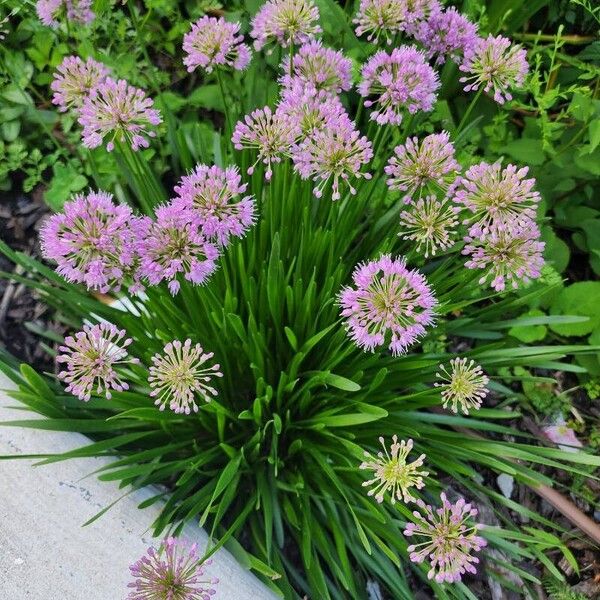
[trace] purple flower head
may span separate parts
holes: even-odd
[[[494,100],[500,104],[512,100],[511,89],[522,87],[529,69],[526,57],[526,51],[518,45],[512,45],[509,39],[501,36],[495,37],[490,35],[486,38],[478,38],[476,43],[466,49],[463,62],[459,68],[465,75],[460,78],[460,82],[465,83],[464,91],[478,91],[481,86],[486,93],[493,92]]]
[[[209,600],[216,594],[216,590],[211,586],[218,584],[218,579],[210,577],[205,574],[205,567],[210,565],[211,561],[200,562],[197,545],[191,545],[169,536],[163,542],[158,552],[153,548],[148,549],[147,554],[130,566],[130,571],[134,581],[127,585],[132,590],[126,600]]]
[[[417,137],[410,138],[402,145],[397,146],[385,169],[385,173],[389,176],[387,183],[390,189],[405,192],[404,201],[410,203],[415,195],[419,197],[426,191],[447,194],[452,183],[456,181],[460,166],[455,159],[455,151],[447,132],[442,132],[438,134],[432,134],[419,141]]]
[[[341,315],[346,318],[346,326],[350,336],[359,347],[371,351],[380,346],[387,346],[394,355],[405,353],[410,346],[426,333],[425,327],[432,324],[434,320],[434,310],[437,304],[431,288],[423,275],[416,270],[408,270],[404,258],[393,259],[388,255],[383,255],[380,259],[357,265],[353,275],[354,287],[347,287],[342,290],[339,301],[342,308]]]
[[[533,221],[518,223],[504,223],[484,229],[477,224],[472,227],[465,239],[466,244],[461,253],[470,257],[465,264],[466,268],[485,270],[479,281],[481,285],[491,278],[491,286],[497,291],[503,291],[509,283],[515,290],[519,285],[520,280],[527,284],[532,279],[540,277],[544,261],[542,254],[545,246],[543,242],[539,241],[540,234],[539,230]]]
[[[476,534],[483,525],[469,523],[471,517],[476,517],[479,512],[462,498],[452,505],[448,500],[443,491],[440,496],[443,505],[436,509],[419,499],[417,503],[420,510],[412,512],[416,522],[407,523],[404,536],[419,536],[427,540],[407,547],[411,562],[421,563],[427,560],[430,564],[428,578],[440,583],[450,583],[459,582],[465,573],[475,574],[479,559],[470,553],[477,552],[487,545],[486,540]]]
[[[427,196],[423,198],[419,198],[418,201],[400,214],[400,236],[404,239],[416,242],[416,250],[419,254],[424,247],[424,257],[434,256],[438,250],[446,250],[454,245],[455,228],[458,224],[458,220],[452,207],[446,205],[438,201],[435,196]]]
[[[255,202],[251,195],[243,195],[247,188],[247,184],[242,184],[240,175],[237,167],[230,167],[223,169],[217,166],[197,165],[192,173],[182,178],[180,184],[174,188],[179,197],[175,202],[179,206],[191,211],[197,220],[203,234],[207,239],[216,241],[220,246],[228,246],[231,237],[242,237],[255,220]]]
[[[107,399],[111,398],[111,390],[122,391],[128,389],[128,384],[121,379],[115,369],[116,366],[127,363],[134,364],[140,361],[135,358],[128,358],[127,348],[133,341],[129,338],[125,338],[126,334],[125,330],[119,330],[112,324],[103,322],[94,326],[84,325],[83,330],[64,339],[64,345],[59,347],[60,353],[57,357],[57,362],[65,364],[66,370],[60,372],[57,376],[68,384],[66,390],[84,401],[89,401],[95,387],[95,393],[99,395],[104,394]]]
[[[293,68],[290,69],[290,57],[286,57],[283,62],[283,70],[285,74],[280,81],[285,87],[289,87],[298,80],[318,91],[324,91],[334,94],[338,94],[351,88],[351,73],[352,63],[340,52],[323,46],[320,40],[313,40],[301,46],[298,52],[293,58]]]
[[[147,280],[150,285],[157,285],[163,280],[167,280],[170,293],[176,295],[180,288],[179,275],[183,276],[185,280],[197,285],[203,284],[217,267],[216,263],[219,253],[217,246],[207,241],[193,212],[171,203],[160,207],[156,210],[156,221],[144,216],[134,222],[137,249],[140,259],[138,278]]]
[[[355,128],[354,124],[345,113],[323,127],[314,131],[293,148],[292,155],[295,170],[299,173],[302,179],[312,178],[316,183],[313,193],[316,197],[320,198],[327,183],[332,180],[332,199],[337,200],[341,198],[340,185],[344,184],[348,186],[351,194],[356,194],[356,190],[350,182],[350,177],[370,179],[372,174],[360,171],[363,165],[368,164],[372,158],[373,152],[370,141]]]
[[[377,52],[365,65],[362,70],[362,80],[358,88],[359,93],[366,98],[374,96],[372,100],[365,100],[364,105],[368,107],[374,106],[375,110],[371,111],[371,119],[380,124],[388,123],[397,125],[401,123],[404,111],[414,114],[419,111],[432,111],[436,98],[436,91],[440,85],[438,75],[427,62],[424,53],[411,46],[401,46],[392,50],[389,54],[384,51]]]
[[[92,4],[92,0],[38,0],[36,4],[36,8],[38,16],[44,25],[54,28],[59,28],[59,23],[58,18],[64,14],[68,20],[76,24],[83,25],[89,24],[94,20],[95,16],[91,8]]]
[[[162,121],[159,110],[153,108],[153,100],[145,96],[144,91],[129,85],[124,79],[116,81],[109,77],[96,87],[85,101],[80,111],[79,123],[83,126],[83,143],[86,148],[95,148],[101,145],[105,137],[110,137],[106,147],[109,152],[114,149],[115,141],[130,144],[133,150],[149,147],[149,143],[146,137],[155,137],[156,133],[148,127],[159,125]]]
[[[252,20],[251,27],[251,36],[255,39],[254,46],[257,51],[270,42],[275,41],[285,48],[291,45],[299,46],[311,40],[317,34],[322,31],[318,24],[319,12],[317,7],[312,0],[269,0],[261,8]]]
[[[167,404],[172,412],[189,414],[192,410],[197,413],[199,409],[195,401],[195,393],[199,394],[205,402],[210,402],[212,398],[218,395],[217,390],[210,385],[214,377],[222,377],[219,364],[205,365],[215,354],[205,352],[200,344],[193,344],[188,338],[183,344],[178,339],[165,345],[162,354],[155,354],[152,358],[153,365],[149,368],[149,385],[153,388],[150,397],[156,397],[155,404],[163,411]]]
[[[334,126],[345,114],[345,110],[339,98],[323,90],[318,91],[313,87],[297,79],[290,81],[290,86],[282,90],[282,97],[276,110],[276,114],[298,125],[301,133],[301,137],[305,137],[317,130],[329,126]]]
[[[89,57],[85,62],[77,56],[70,56],[65,58],[55,71],[51,88],[54,93],[52,103],[59,106],[59,112],[65,112],[70,108],[79,109],[88,95],[101,83],[105,80],[109,73],[108,67]]]
[[[436,57],[436,64],[443,64],[448,57],[458,63],[467,49],[473,47],[478,41],[477,26],[470,21],[453,7],[446,9],[439,6],[434,9],[426,20],[420,22],[415,32],[415,37],[424,47],[429,58]]]
[[[514,165],[510,164],[503,170],[499,162],[490,164],[483,162],[469,168],[461,178],[459,185],[454,193],[453,201],[458,205],[462,205],[470,211],[471,216],[463,222],[467,224],[475,222],[485,229],[493,224],[497,225],[534,220],[536,216],[536,208],[541,199],[538,192],[533,190],[536,182],[534,178],[524,179],[528,173],[528,167],[518,168]]]
[[[391,44],[395,35],[402,30],[405,22],[406,6],[406,0],[361,0],[358,11],[353,21],[356,26],[355,32],[358,37],[367,34],[367,40],[370,41],[378,42],[380,37],[385,37],[387,43]]]
[[[258,109],[245,116],[243,121],[238,121],[233,132],[232,141],[236,150],[249,149],[256,149],[258,153],[257,159],[247,172],[251,175],[254,171],[256,165],[260,160],[267,166],[265,178],[268,182],[272,176],[272,164],[281,162],[282,157],[287,156],[300,132],[299,124],[292,121],[281,113],[275,113],[266,105],[263,109]]]
[[[40,231],[41,246],[44,257],[58,262],[57,272],[70,282],[83,283],[91,290],[95,290],[105,293],[112,289],[118,291],[125,277],[131,274],[135,261],[135,252],[130,224],[132,217],[131,209],[126,205],[118,205],[113,203],[111,194],[104,192],[91,192],[86,195],[78,195],[64,205],[63,212],[51,216]]]
[[[186,54],[184,63],[190,73],[199,67],[210,73],[215,67],[224,66],[229,66],[237,70],[244,70],[250,61],[251,55],[250,48],[243,41],[243,36],[239,34],[240,24],[227,22],[223,17],[219,18],[204,16],[192,25],[192,29],[184,35],[183,44],[183,49]]]
[[[406,460],[413,448],[413,439],[399,441],[397,436],[393,435],[389,454],[386,447],[384,438],[380,436],[379,441],[383,448],[384,452],[379,451],[375,457],[365,450],[365,461],[361,463],[359,469],[373,470],[373,479],[363,482],[363,487],[374,486],[368,492],[368,496],[374,496],[378,503],[382,503],[386,493],[391,491],[391,501],[392,505],[398,501],[406,503],[416,501],[409,488],[423,489],[424,485],[423,478],[428,476],[430,472],[419,470],[423,465],[426,455],[422,454],[412,462]]]

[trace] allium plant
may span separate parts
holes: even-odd
[[[464,91],[475,91],[482,90],[493,94],[494,100],[501,104],[512,99],[511,89],[522,87],[528,72],[528,65],[525,51],[522,47],[512,44],[510,40],[501,36],[494,37],[490,35],[486,38],[479,38],[476,43],[467,48],[460,69],[464,74],[459,80],[465,84]]]
[[[241,71],[248,65],[251,55],[249,47],[243,43],[243,36],[239,35],[240,23],[230,23],[221,18],[205,16],[192,25],[192,29],[184,36],[183,49],[187,54],[184,59],[184,63],[190,73],[199,67],[210,73],[213,69],[223,66],[228,66]]]
[[[218,584],[218,579],[205,574],[206,567],[210,566],[211,561],[202,561],[196,544],[188,545],[172,537],[166,538],[158,551],[151,547],[144,556],[130,566],[131,576],[135,579],[128,586],[131,590],[126,600],[211,600],[217,592],[214,586]]]
[[[109,152],[113,150],[116,142],[130,145],[133,150],[148,147],[149,143],[147,138],[155,137],[156,133],[153,128],[161,123],[162,119],[158,110],[153,107],[153,100],[147,97],[143,91],[130,85],[124,80],[115,80],[109,77],[92,90],[79,112],[79,121],[83,128],[83,145],[88,148],[97,148],[107,138],[106,148]]]
[[[284,48],[291,46],[304,44],[312,39],[322,31],[319,23],[319,11],[313,0],[268,0],[261,8],[252,21],[251,35],[254,39],[254,46],[258,51],[270,42],[275,42]]]
[[[64,112],[71,108],[77,109],[81,107],[87,97],[98,85],[104,81],[109,74],[109,68],[89,57],[85,62],[77,56],[67,56],[57,68],[50,88],[55,92],[51,101],[59,107],[59,111]]]
[[[495,476],[508,472],[534,492],[552,484],[547,466],[582,474],[578,464],[600,467],[599,457],[542,446],[503,423],[518,412],[505,409],[518,395],[519,366],[536,373],[559,370],[564,356],[588,352],[588,346],[517,343],[508,331],[531,322],[518,316],[529,301],[541,298],[549,287],[542,275],[544,247],[536,220],[540,197],[525,165],[501,164],[486,145],[480,150],[469,119],[476,103],[507,112],[511,105],[496,105],[522,83],[527,67],[523,51],[497,38],[469,39],[474,30],[463,17],[431,0],[363,0],[354,16],[333,2],[319,1],[326,18],[312,1],[271,0],[238,21],[249,24],[256,50],[247,69],[239,72],[244,27],[211,16],[172,31],[187,31],[179,68],[215,69],[222,97],[206,119],[192,104],[172,113],[169,90],[152,85],[166,125],[148,95],[121,79],[116,59],[113,78],[90,84],[89,96],[78,106],[81,62],[60,76],[59,105],[79,114],[90,175],[104,191],[73,197],[42,229],[43,264],[0,243],[0,251],[19,266],[11,277],[31,287],[75,332],[58,349],[57,377],[23,367],[1,350],[2,368],[20,388],[14,397],[46,418],[17,423],[48,429],[82,429],[99,442],[77,451],[77,455],[121,455],[102,469],[124,488],[160,485],[152,503],[164,499],[153,533],[172,536],[190,519],[209,529],[215,542],[209,553],[229,541],[236,554],[285,599],[362,600],[375,585],[386,597],[410,600],[418,586],[429,585],[428,597],[472,600],[471,576],[477,568],[501,584],[516,574],[526,587],[537,578],[520,567],[523,560],[552,564],[543,551],[566,550],[557,524],[495,491]],[[197,549],[181,549],[168,537],[161,552],[153,550],[132,567],[131,599],[178,598],[168,587],[178,580],[180,598],[208,598],[214,589]],[[462,92],[450,64],[443,79],[438,74],[439,58],[458,61],[470,94]],[[363,76],[358,89],[350,89],[349,56]],[[96,165],[114,165],[109,181],[94,171]],[[570,318],[543,315],[534,323],[548,325]],[[176,83],[192,95],[196,74]],[[481,561],[486,543],[495,550],[494,561]],[[428,49],[406,46],[414,36]],[[352,37],[352,17],[357,33],[371,42]]]
[[[366,63],[362,70],[362,80],[358,88],[359,93],[366,98],[364,102],[366,107],[373,107],[371,118],[381,125],[387,123],[399,125],[405,113],[415,114],[420,111],[428,112],[432,110],[440,84],[438,75],[427,62],[423,53],[411,45],[392,49],[391,54],[380,50]]]
[[[85,25],[90,23],[94,20],[95,15],[92,9],[93,0],[37,0],[36,6],[37,14],[44,25],[54,28],[58,28],[60,24],[60,19],[64,17],[67,21],[71,22],[75,25]]]

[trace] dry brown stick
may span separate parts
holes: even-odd
[[[600,525],[586,515],[572,502],[566,497],[550,486],[540,483],[536,484],[530,483],[525,483],[529,488],[543,498],[578,528],[598,544],[600,544]],[[480,440],[487,441],[487,438],[465,427],[455,426],[453,429],[469,437]],[[444,414],[444,410],[434,410],[439,413]],[[517,462],[517,460],[508,458],[513,462]]]

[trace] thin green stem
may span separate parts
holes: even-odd
[[[460,133],[467,122],[474,108],[477,103],[483,92],[483,88],[481,86],[475,95],[472,99],[468,107],[461,120],[457,129],[457,134]]]
[[[232,130],[231,129],[232,124],[228,108],[227,100],[225,92],[225,88],[222,79],[221,73],[218,67],[215,71],[223,103],[225,118],[226,122],[225,133],[228,140]]]

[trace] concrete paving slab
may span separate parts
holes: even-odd
[[[81,525],[124,493],[113,482],[100,482],[93,476],[86,476],[110,460],[82,458],[45,466],[31,467],[31,460],[20,459],[0,461],[0,600],[124,600],[127,595],[127,585],[131,580],[128,566],[143,555],[148,547],[160,543],[148,531],[158,513],[156,505],[144,510],[137,509],[138,504],[155,493],[151,488],[137,491],[124,498],[98,520],[85,528]],[[239,565],[230,553],[221,549],[213,558],[209,573],[219,579],[215,600],[273,600],[278,597],[252,574]],[[84,435],[70,433],[59,433],[0,426],[0,455],[38,454],[69,451],[90,442]],[[23,412],[8,408],[19,403],[0,392],[0,421],[24,418]],[[206,547],[208,536],[203,530],[190,524],[182,535],[188,540],[197,542],[202,550]],[[12,388],[12,384],[0,373],[0,390]]]

